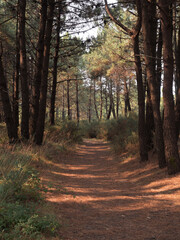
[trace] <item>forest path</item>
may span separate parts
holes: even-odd
[[[167,175],[166,170],[160,170],[157,166],[155,159],[147,164],[139,164],[138,159],[132,156],[128,157],[128,152],[117,157],[113,156],[109,146],[106,142],[99,140],[91,140],[84,140],[83,144],[77,146],[73,154],[68,156],[62,160],[56,159],[53,166],[44,172],[43,176],[43,180],[46,185],[53,182],[53,188],[51,185],[51,191],[47,193],[47,200],[55,209],[56,214],[62,219],[62,225],[59,235],[56,239],[71,240],[171,240],[180,240],[180,176],[170,177]]]

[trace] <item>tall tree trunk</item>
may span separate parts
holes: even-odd
[[[32,96],[31,103],[30,126],[30,132],[31,136],[34,136],[36,130],[36,126],[38,118],[39,106],[40,90],[43,64],[43,60],[44,44],[45,31],[47,16],[47,0],[41,0],[41,9],[40,16],[39,31],[37,45],[36,60],[35,73],[34,77],[34,81],[32,85]]]
[[[119,83],[117,83],[116,86],[116,111],[117,119],[119,116],[119,106],[120,98],[120,94]]]
[[[17,131],[18,133],[19,121],[19,80],[20,62],[20,57],[19,40],[19,29],[18,16],[17,17],[16,32],[16,55],[15,72],[14,76],[13,91],[13,117],[15,125],[16,129],[17,127]],[[16,14],[18,15],[18,13]]]
[[[50,48],[52,29],[53,23],[54,7],[55,3],[54,0],[48,0],[48,5],[49,5],[48,9],[47,20],[46,30],[45,32],[44,51],[43,55],[44,57],[43,62],[43,66],[41,74],[41,85],[40,94],[39,111],[37,124],[36,129],[35,140],[36,144],[41,145],[43,140],[44,130],[45,125],[46,107],[47,94],[48,76],[49,61],[50,53]]]
[[[68,114],[68,120],[72,120],[72,115],[70,101],[70,82],[68,79],[67,84],[67,100]]]
[[[150,92],[149,87],[147,82],[147,89],[146,106],[146,129],[147,143],[147,147],[149,151],[153,149],[154,145],[153,139],[154,125],[154,119],[152,106]]]
[[[64,83],[63,84],[63,90],[62,103],[62,119],[64,122],[65,118],[65,96]]]
[[[91,117],[92,119],[91,112],[91,106],[92,98],[91,100],[92,96],[91,97],[92,93],[92,83],[90,83],[89,90],[89,101],[88,112],[89,124],[91,121]]]
[[[19,0],[18,4],[19,18],[19,38],[20,58],[20,78],[21,82],[22,100],[22,110],[21,129],[21,134],[22,138],[27,139],[29,139],[29,94],[27,71],[26,52],[26,45],[25,26],[25,22],[26,4],[26,0],[21,1]]]
[[[102,120],[103,106],[103,90],[102,77],[100,77],[100,120]]]
[[[124,93],[125,107],[125,115],[127,118],[127,111],[131,111],[130,101],[129,96],[129,89],[128,88],[126,79],[124,77]]]
[[[150,90],[151,101],[153,110],[154,119],[155,127],[155,131],[156,147],[158,158],[159,167],[162,168],[166,166],[165,154],[164,149],[164,145],[163,130],[161,118],[160,109],[158,99],[158,88],[156,80],[155,65],[155,46],[154,41],[156,43],[156,33],[152,19],[151,15],[153,15],[155,19],[156,10],[156,6],[154,2],[150,3],[146,0],[147,1],[142,0],[142,25],[144,41],[144,49],[145,57],[144,55],[146,65],[146,69],[148,85]]]
[[[78,79],[76,79],[76,111],[77,121],[79,125],[80,118],[79,105],[79,88]]]
[[[1,44],[0,55],[0,89],[1,99],[3,106],[3,108],[5,119],[7,130],[10,144],[11,143],[16,142],[18,139],[17,129],[14,122],[13,117],[13,115],[10,102],[7,85],[7,81],[5,76],[4,71],[2,60],[2,44],[0,43]]]
[[[163,51],[164,73],[163,91],[164,109],[164,132],[165,148],[165,152],[168,165],[168,173],[173,174],[180,171],[180,162],[177,144],[176,135],[175,114],[174,107],[174,103],[172,90],[173,78],[173,58],[172,35],[173,28],[172,21],[172,9],[171,11],[172,6],[168,0],[159,0],[160,11],[161,17],[162,30],[163,44]]]
[[[178,41],[176,57],[176,82],[177,80],[176,85],[176,119],[177,135],[177,139],[178,141],[180,130],[180,20],[179,22],[179,26],[178,37]]]
[[[156,57],[156,79],[158,91],[158,103],[160,107],[161,91],[161,83],[162,67],[162,46],[163,44],[162,37],[161,24],[159,24],[159,29],[158,42]]]
[[[99,119],[98,108],[97,110],[96,96],[96,81],[95,77],[93,81],[94,83],[94,105],[97,119]]]
[[[53,81],[51,97],[50,115],[50,119],[51,125],[54,125],[55,123],[55,116],[54,118],[55,112],[55,104],[56,94],[57,78],[57,70],[59,54],[60,37],[60,14],[61,10],[60,7],[60,2],[59,4],[58,15],[57,20],[56,37],[56,41],[55,54],[54,58],[53,75]]]
[[[140,55],[139,44],[139,35],[136,35],[132,40],[134,52],[135,66],[137,83],[138,97],[138,107],[139,105],[138,112],[138,130],[139,142],[140,154],[140,158],[141,162],[147,161],[148,160],[147,145],[146,133],[145,118],[145,100],[143,82],[142,75],[142,71]]]

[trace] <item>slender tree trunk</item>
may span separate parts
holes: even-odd
[[[14,76],[13,93],[13,120],[14,118],[15,127],[17,128],[17,132],[18,132],[19,122],[19,80],[20,62],[20,58],[19,35],[19,28],[18,17],[17,17],[16,34],[16,55],[15,72]],[[17,14],[18,16],[18,13]]]
[[[76,79],[76,111],[77,121],[79,125],[80,118],[79,105],[79,88],[78,79]]]
[[[41,11],[40,15],[39,32],[37,45],[36,60],[35,73],[34,77],[34,81],[32,85],[32,94],[31,105],[30,124],[30,132],[31,136],[34,136],[36,130],[36,126],[38,118],[39,106],[40,90],[43,64],[43,60],[44,44],[45,31],[47,16],[47,0],[41,0]]]
[[[140,55],[139,44],[139,35],[136,35],[136,37],[132,38],[132,40],[134,52],[135,66],[137,83],[138,97],[139,114],[138,115],[138,131],[139,139],[140,157],[140,161],[143,162],[148,160],[147,143],[146,135],[145,116],[145,100],[143,82],[142,75],[142,71]]]
[[[160,107],[161,91],[161,83],[162,67],[162,44],[163,46],[162,37],[161,25],[160,23],[159,29],[158,44],[157,49],[156,60],[157,58],[156,63],[156,79],[158,91],[158,101]]]
[[[56,94],[57,78],[57,70],[59,54],[60,37],[60,14],[61,10],[60,7],[60,3],[59,5],[57,21],[56,36],[56,41],[55,54],[54,58],[53,75],[53,83],[52,87],[51,100],[50,115],[50,119],[51,125],[54,125],[55,123],[55,116],[54,118],[55,112],[55,104]]]
[[[68,120],[72,120],[72,116],[70,102],[70,82],[68,79],[67,84],[67,100],[68,114]]]
[[[91,121],[91,117],[92,119],[91,112],[91,106],[92,98],[91,100],[92,96],[91,97],[92,93],[92,83],[90,83],[89,90],[89,105],[88,110],[89,124]]]
[[[166,166],[165,154],[164,149],[164,145],[163,130],[161,118],[160,109],[158,99],[158,88],[156,80],[155,65],[155,48],[153,43],[154,41],[155,36],[156,36],[154,32],[153,25],[151,20],[151,16],[154,11],[157,12],[153,9],[157,7],[152,3],[142,0],[142,25],[144,41],[144,46],[146,69],[148,85],[150,90],[151,101],[152,105],[154,118],[155,126],[155,130],[156,148],[158,157],[159,167],[162,168]],[[152,15],[155,17],[155,14]]]
[[[120,94],[119,83],[117,83],[116,86],[116,111],[117,119],[119,116],[119,106],[120,98]]]
[[[177,135],[177,141],[178,141],[180,130],[180,20],[179,22],[179,26],[178,37],[178,41],[176,57],[176,82],[177,80],[176,85],[176,119]]]
[[[149,87],[147,82],[147,89],[146,106],[146,129],[147,143],[147,147],[149,151],[153,149],[154,145],[153,139],[154,125],[154,121],[152,105],[151,100],[150,92]]]
[[[16,127],[13,119],[13,115],[10,102],[7,85],[7,81],[5,76],[4,71],[2,60],[2,46],[1,44],[0,55],[0,89],[1,99],[3,106],[3,108],[5,119],[7,130],[10,144],[11,143],[16,142],[18,139],[17,129]]]
[[[54,0],[48,0],[48,5],[49,5],[47,18],[47,22],[45,34],[44,49],[43,57],[44,56],[43,62],[43,66],[41,74],[41,85],[40,96],[39,109],[38,120],[37,122],[35,139],[36,144],[41,145],[43,140],[44,130],[45,125],[46,107],[47,94],[48,76],[49,59],[50,55],[50,48],[52,29],[53,23],[54,7],[55,3]]]
[[[124,92],[125,106],[125,115],[127,118],[127,111],[131,111],[130,101],[129,96],[129,89],[128,88],[126,79],[124,77]]]
[[[160,8],[162,29],[163,45],[163,51],[164,73],[163,93],[164,107],[164,132],[165,148],[165,152],[168,165],[168,173],[173,174],[180,171],[180,162],[177,144],[176,135],[175,114],[174,107],[174,103],[172,90],[173,78],[173,57],[172,36],[172,32],[173,28],[172,21],[172,14],[171,5],[168,0],[160,0],[159,2]]]
[[[100,76],[100,120],[102,120],[103,106],[103,88],[102,79]]]
[[[96,82],[95,77],[93,81],[94,83],[94,105],[97,119],[99,119],[98,108],[97,110],[96,96]]]
[[[20,78],[21,82],[22,100],[22,110],[21,129],[21,134],[22,138],[27,139],[29,139],[29,94],[27,71],[26,52],[26,43],[25,28],[25,24],[26,0],[21,1],[19,0],[18,6],[19,16],[19,38],[20,58]]]
[[[62,103],[62,119],[64,122],[65,118],[65,96],[64,83],[63,84],[63,90]]]

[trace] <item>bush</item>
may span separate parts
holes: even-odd
[[[14,201],[21,200],[19,201],[30,200],[37,200],[41,199],[40,190],[40,180],[38,174],[36,170],[30,167],[31,158],[28,156],[22,155],[18,155],[18,159],[14,154],[8,153],[7,152],[1,155],[0,166],[0,170],[1,174],[0,179],[0,200],[7,201]]]
[[[137,129],[137,120],[134,118],[120,118],[116,120],[114,119],[106,122],[107,132],[107,140],[111,141],[112,144],[115,151],[121,151],[125,149],[126,145],[130,142],[132,143],[132,142],[137,140],[137,133],[136,135]]]
[[[50,126],[48,129],[46,138],[50,139],[54,142],[61,142],[74,143],[81,142],[82,140],[82,136],[79,128],[77,123],[74,121],[64,121],[66,122],[61,122],[59,125],[55,126]]]
[[[0,239],[4,240],[13,239],[11,240],[23,239],[21,240],[30,239],[44,239],[42,234],[50,235],[54,236],[56,233],[59,226],[58,222],[54,219],[54,217],[50,215],[42,216],[36,213],[35,212],[34,208],[32,208],[32,206],[27,207],[18,203],[1,203],[0,206],[1,211],[0,212]]]
[[[55,235],[59,225],[53,216],[47,215],[43,215],[37,212],[37,201],[42,200],[41,189],[42,191],[41,183],[39,177],[38,172],[30,166],[31,161],[31,157],[22,154],[18,154],[12,151],[1,149],[0,170],[0,240],[43,240],[45,239],[43,235]]]
[[[95,138],[104,139],[110,141],[112,144],[113,149],[117,152],[117,151],[121,151],[125,149],[126,145],[129,143],[137,142],[137,133],[136,135],[137,129],[137,118],[136,116],[132,116],[128,118],[111,119],[111,120],[104,121],[98,122],[100,121],[93,121],[90,123],[86,121],[82,122],[80,126],[81,126],[81,131],[83,136],[87,138]]]

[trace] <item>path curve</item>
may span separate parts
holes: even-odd
[[[108,144],[100,140],[85,140],[84,143],[78,146],[74,153],[62,160],[57,160],[53,167],[43,175],[43,180],[54,184],[51,192],[47,193],[47,201],[51,203],[55,208],[56,213],[62,220],[62,227],[60,231],[58,239],[69,240],[166,240],[180,240],[180,176],[170,177],[167,175],[165,170],[159,170],[154,159],[149,164],[139,164],[138,159],[132,156],[128,157],[129,154],[125,153],[118,157],[113,156]]]

